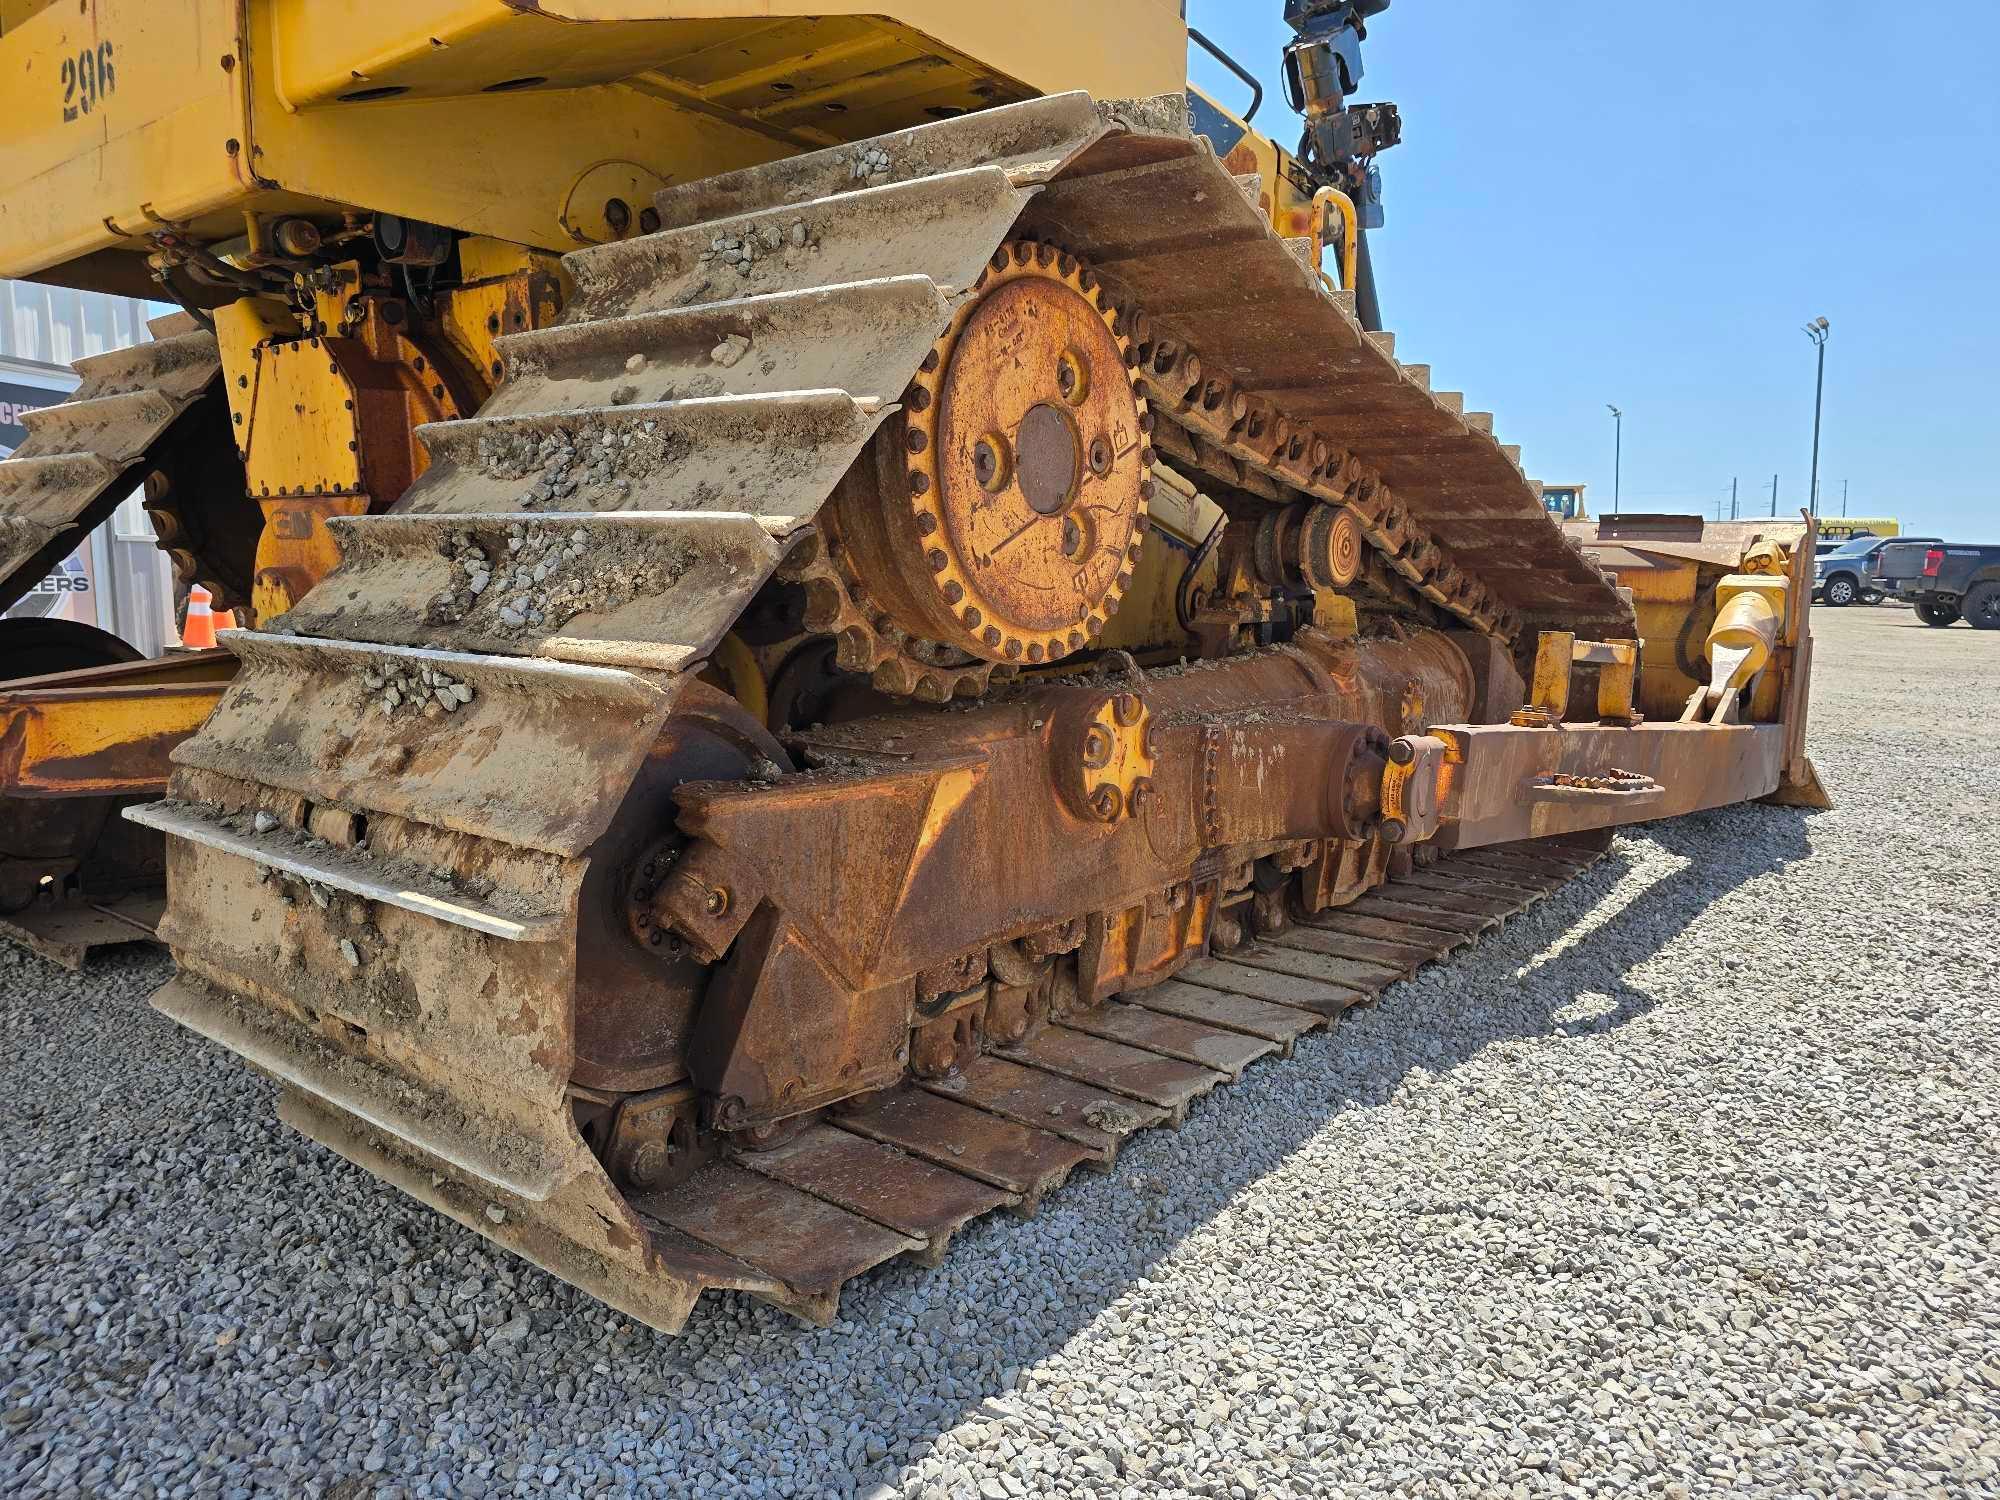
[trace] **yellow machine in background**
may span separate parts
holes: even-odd
[[[1897,537],[1903,534],[1899,519],[1886,517],[1842,517],[1818,517],[1818,533],[1822,540],[1844,540],[1859,536]]]
[[[30,442],[0,468],[0,579],[32,578],[138,483],[178,569],[254,620],[171,706],[137,675],[38,679],[0,699],[0,905],[77,890],[101,847],[106,796],[165,853],[174,979],[154,1004],[279,1080],[282,1118],[471,1227],[658,1327],[677,1328],[705,1289],[744,1290],[825,1322],[848,1278],[898,1254],[934,1258],[969,1218],[1039,1197],[1276,1049],[1585,869],[1618,825],[1812,788],[1802,740],[1810,643],[1796,556],[1698,557],[1628,589],[1565,540],[1510,446],[1380,329],[1367,255],[1396,109],[1357,101],[1361,43],[1388,0],[1292,0],[1286,73],[1304,137],[1291,154],[1188,89],[1179,0],[791,4],[778,0],[0,0],[0,273],[165,297],[183,309],[154,342],[87,363],[76,400],[32,414]],[[189,693],[220,692],[188,736]]]

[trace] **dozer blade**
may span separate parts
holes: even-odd
[[[287,1121],[491,1238],[659,1328],[678,1329],[703,1288],[746,1290],[823,1323],[847,1280],[898,1254],[934,1258],[959,1224],[996,1206],[1028,1210],[1079,1166],[1106,1167],[1120,1143],[1274,1053],[1539,895],[1538,885],[1397,891],[1349,950],[1334,927],[1186,968],[1174,989],[1042,1029],[968,1069],[961,1089],[901,1085],[844,1101],[776,1153],[727,1150],[667,1187],[615,1186],[579,1112],[608,1096],[693,1109],[685,1072],[636,1078],[605,1019],[686,1047],[689,1008],[607,911],[624,909],[610,889],[674,820],[657,746],[699,721],[698,671],[895,409],[959,306],[1012,236],[1043,234],[1098,263],[1147,312],[1129,312],[1167,456],[1279,497],[1345,497],[1368,471],[1352,449],[1377,429],[1344,413],[1389,410],[1398,478],[1375,485],[1370,537],[1395,569],[1473,628],[1510,635],[1538,604],[1532,574],[1555,575],[1559,614],[1612,618],[1624,608],[1604,577],[1575,558],[1506,453],[1354,328],[1351,314],[1261,221],[1206,145],[1174,127],[1177,105],[1100,108],[1075,95],[980,114],[662,193],[662,232],[568,256],[577,294],[559,327],[507,339],[508,379],[478,416],[425,430],[433,462],[390,515],[341,522],[344,564],[266,634],[229,635],[244,670],[205,729],[180,749],[170,801],[136,816],[168,834],[172,897],[162,931],[184,970],[159,1006],[279,1077]],[[782,751],[710,704],[719,782],[780,775]]]

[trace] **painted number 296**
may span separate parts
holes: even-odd
[[[112,44],[107,41],[63,60],[60,71],[63,88],[63,120],[72,122],[89,113],[115,90]]]

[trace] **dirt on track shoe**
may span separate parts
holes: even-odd
[[[23,419],[30,436],[11,456],[0,460],[0,610],[11,606],[83,538],[145,473],[148,458],[180,416],[220,374],[220,358],[213,334],[197,330],[86,358],[75,365],[82,382],[66,402],[28,412]]]
[[[896,1254],[935,1255],[954,1226],[991,1206],[1029,1207],[1077,1165],[1102,1165],[1123,1135],[1166,1117],[1291,1038],[1144,1009],[1112,1034],[1056,1026],[961,1098],[913,1088],[836,1113],[784,1161],[723,1158],[660,1193],[621,1193],[580,1134],[571,1102],[579,1078],[641,1088],[595,1020],[604,1005],[669,1035],[688,1015],[647,957],[604,925],[607,872],[672,819],[660,745],[670,739],[726,778],[780,772],[783,752],[694,677],[874,437],[994,258],[1024,233],[1064,240],[1159,302],[1143,357],[1192,458],[1284,500],[1333,495],[1352,505],[1388,565],[1471,628],[1506,634],[1546,615],[1572,624],[1623,610],[1613,589],[1568,549],[1511,457],[1354,327],[1351,311],[1263,223],[1173,101],[1101,108],[1077,94],[992,111],[661,193],[662,232],[568,256],[577,292],[560,325],[503,339],[508,376],[476,417],[423,429],[433,462],[390,515],[337,521],[343,564],[268,632],[227,634],[243,669],[205,729],[181,747],[169,800],[129,814],[169,836],[170,906],[160,929],[183,969],[156,1005],[280,1079],[285,1120],[482,1233],[657,1328],[678,1329],[703,1289],[743,1289],[818,1322],[832,1317],[843,1282]],[[1375,952],[1333,986],[1242,963],[1275,983],[1214,992],[1275,1004],[1306,990],[1320,1022],[1403,971]],[[1387,407],[1393,422],[1357,421],[1352,435],[1393,429],[1407,496],[1332,437],[1327,381]],[[1036,1089],[1069,1090],[1076,1128],[1050,1131],[1015,1119]],[[1224,391],[1180,384],[1192,346]],[[1457,935],[1424,925],[1400,945],[1445,952]]]

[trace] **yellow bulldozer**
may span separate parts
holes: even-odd
[[[283,1119],[395,1185],[656,1328],[678,1329],[704,1289],[735,1289],[824,1322],[849,1279],[896,1255],[934,1258],[970,1218],[1035,1204],[1077,1167],[1108,1168],[1121,1143],[1561,886],[1600,856],[1614,827],[1753,798],[1818,796],[1804,744],[1811,551],[1628,550],[1604,565],[1566,542],[1510,447],[1381,331],[1366,251],[1397,111],[1358,100],[1362,45],[1388,0],[1290,0],[1285,77],[1303,139],[1289,151],[1186,83],[1190,35],[1179,0],[849,0],[0,0],[0,273],[177,303],[151,343],[96,359],[0,470],[2,604],[139,484],[177,569],[246,621],[214,655],[136,665],[3,633],[0,705],[0,905],[22,913],[140,881],[163,863],[175,977],[153,1003],[278,1080]]]

